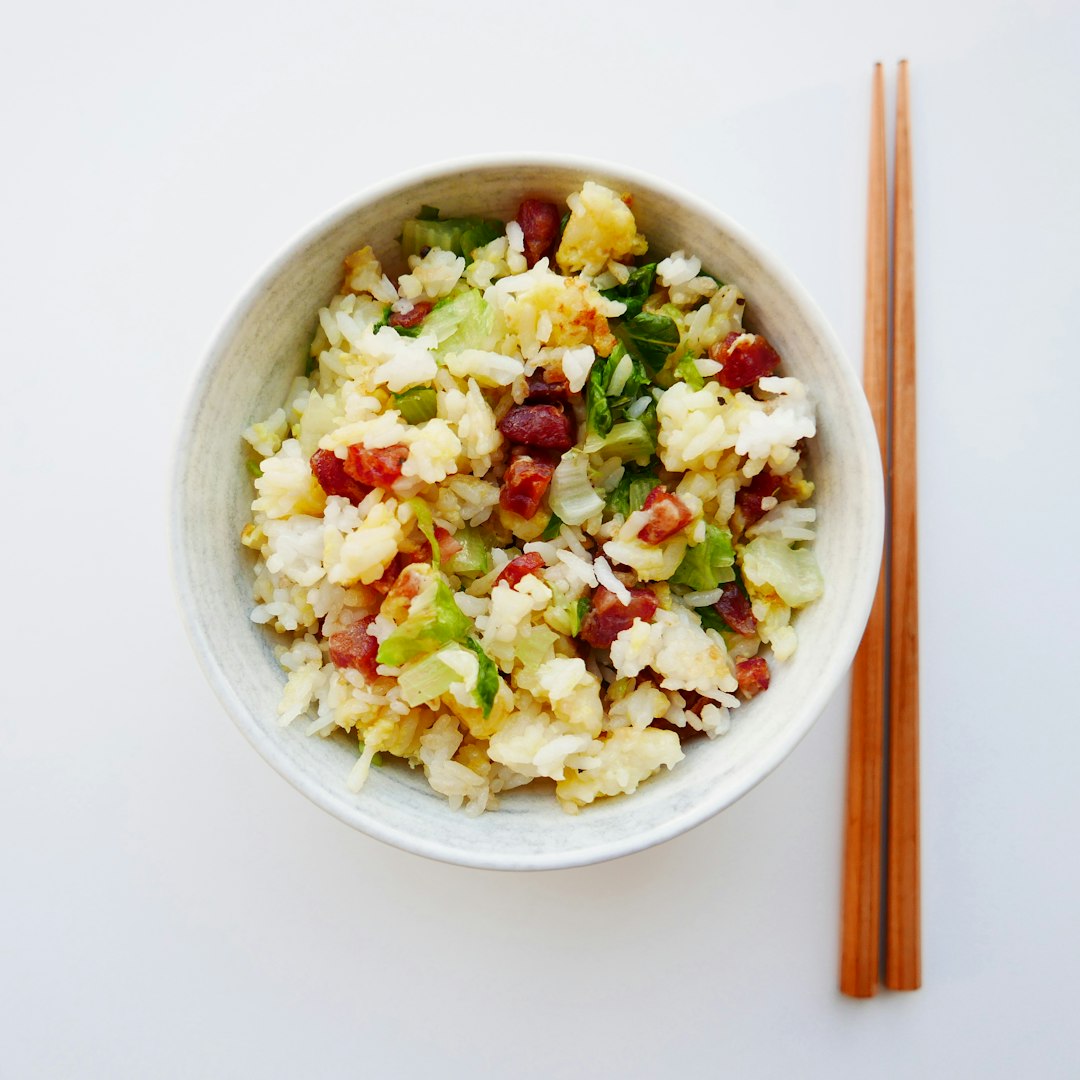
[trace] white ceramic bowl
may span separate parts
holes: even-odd
[[[409,851],[464,865],[505,869],[564,868],[613,858],[672,838],[728,806],[775,768],[804,736],[846,671],[863,630],[876,582],[883,532],[882,474],[872,424],[859,382],[821,312],[788,271],[741,228],[704,202],[654,178],[598,162],[520,158],[448,163],[381,184],[329,213],[285,248],[255,280],[224,321],[197,379],[179,434],[172,522],[174,566],[179,597],[193,645],[211,685],[245,736],[277,771],[321,807],[357,829]],[[563,200],[588,177],[633,195],[636,220],[657,254],[687,248],[723,279],[737,283],[747,298],[747,323],[767,336],[784,359],[784,371],[804,379],[818,405],[818,434],[808,454],[819,524],[816,552],[827,582],[825,596],[796,617],[800,646],[790,662],[775,664],[770,690],[736,713],[731,732],[718,740],[692,740],[680,765],[645,782],[635,794],[600,801],[573,817],[559,809],[550,791],[515,790],[502,798],[500,808],[476,818],[452,810],[419,773],[402,766],[373,769],[363,792],[354,795],[345,784],[356,749],[277,726],[276,709],[284,678],[272,652],[275,634],[251,623],[251,558],[238,540],[252,497],[240,432],[278,407],[292,378],[302,369],[319,309],[338,291],[343,256],[370,242],[392,272],[401,268],[395,240],[402,222],[426,203],[451,213],[482,213],[510,220],[524,194]]]

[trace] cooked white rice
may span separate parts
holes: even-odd
[[[767,343],[743,328],[744,299],[734,284],[717,282],[694,253],[682,249],[652,262],[627,198],[588,181],[566,199],[569,212],[559,236],[544,233],[535,216],[558,220],[562,209],[526,205],[505,228],[471,219],[413,221],[417,235],[449,239],[406,252],[408,270],[393,281],[368,246],[347,256],[341,292],[319,311],[309,373],[294,380],[283,406],[243,432],[253,454],[255,498],[242,541],[255,554],[253,621],[277,631],[285,679],[278,719],[319,737],[348,731],[361,747],[347,784],[359,791],[373,766],[392,756],[423,770],[432,788],[472,814],[496,807],[498,794],[546,777],[571,813],[599,798],[631,794],[655,772],[678,765],[685,738],[723,736],[740,704],[768,687],[769,666],[789,659],[798,645],[791,612],[813,601],[824,587],[811,549],[816,517],[800,453],[816,430],[812,399],[799,379],[775,373]],[[524,442],[525,468],[555,478],[520,514],[527,489],[511,449]],[[538,407],[555,410],[567,443],[538,449]],[[735,378],[744,362],[754,377]]]

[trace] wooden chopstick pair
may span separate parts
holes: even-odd
[[[886,501],[889,508],[889,537],[872,610],[853,669],[845,840],[840,988],[848,996],[873,996],[880,976],[881,846],[886,841],[887,858],[884,985],[895,990],[916,990],[921,984],[919,816],[919,697],[914,263],[908,64],[902,60],[898,67],[895,157],[892,274],[893,299],[891,409],[889,359],[889,258],[885,131],[884,73],[880,62],[874,67],[867,241],[864,382],[886,471]],[[886,714],[889,774],[886,837],[882,828]],[[886,454],[891,412],[891,455]]]

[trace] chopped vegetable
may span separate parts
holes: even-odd
[[[630,320],[640,313],[652,290],[655,278],[657,263],[651,263],[631,270],[627,282],[601,292],[606,299],[622,302],[626,305],[625,317]]]
[[[417,386],[398,394],[393,394],[393,407],[397,408],[404,420],[411,424],[420,424],[435,417],[437,412],[437,397],[435,389],[430,386]]]
[[[655,462],[646,467],[627,466],[617,486],[608,496],[607,504],[612,513],[621,514],[624,518],[629,516],[631,512],[641,509],[650,492],[658,485],[659,479],[655,471]]]
[[[587,389],[586,409],[587,419],[587,429],[590,437],[603,438],[610,431],[613,421],[606,393],[607,380],[606,375],[606,364],[594,363],[590,373]]]
[[[563,522],[557,514],[552,513],[546,526],[541,536],[541,540],[550,541],[555,539],[559,535]]]
[[[458,607],[448,586],[441,579],[437,585],[431,605],[428,609],[414,615],[410,614],[401,625],[382,642],[376,658],[379,664],[399,667],[414,656],[430,652],[451,641],[464,642],[472,627],[472,623]]]
[[[680,338],[678,327],[674,320],[666,315],[641,312],[621,325],[616,332],[632,357],[641,361],[650,373],[656,373],[662,369],[672,351],[678,346]]]
[[[497,340],[494,311],[487,303],[478,289],[467,289],[459,294],[438,303],[424,320],[423,334],[434,334],[440,345],[433,351],[435,356],[442,359],[451,354],[469,349],[487,350],[493,348]]]
[[[580,450],[571,450],[564,454],[552,477],[549,493],[549,502],[553,511],[566,524],[579,525],[604,508],[605,503],[592,486],[588,474],[588,457]]]
[[[525,668],[537,667],[549,656],[558,637],[556,633],[547,626],[530,626],[514,644],[514,654]]]
[[[758,536],[743,549],[741,564],[745,580],[758,587],[770,586],[785,603],[792,607],[800,607],[818,598],[823,593],[824,583],[814,554],[809,548],[793,548],[788,541],[770,536]]]
[[[471,636],[465,639],[464,644],[477,656],[479,663],[479,669],[476,686],[474,692],[476,698],[485,718],[489,716],[499,688],[500,678],[497,667],[476,640]]]
[[[461,546],[460,550],[447,561],[445,568],[447,572],[460,576],[480,576],[490,571],[492,562],[490,548],[478,530],[465,526],[453,535]]]
[[[597,450],[605,455],[616,456],[624,460],[640,460],[650,458],[655,448],[655,442],[646,425],[641,419],[635,419],[622,422],[613,426]],[[588,443],[585,448],[587,452],[591,449]]]
[[[457,670],[444,662],[444,657],[449,650],[457,649],[458,645],[449,645],[406,665],[399,676],[398,681],[404,701],[412,707],[440,698],[455,682],[461,682],[462,676]]]
[[[591,599],[587,596],[581,598],[574,604],[570,607],[570,632],[572,636],[577,636],[585,619],[589,612],[591,605]]]
[[[432,555],[432,563],[435,567],[439,567],[441,563],[441,552],[429,507],[419,498],[408,500],[407,505],[412,508],[416,517],[418,527],[430,544]]]
[[[693,592],[705,592],[716,588],[722,583],[735,580],[733,567],[735,558],[731,532],[708,522],[705,528],[705,538],[703,542],[688,548],[674,575],[669,579],[672,584],[686,585]]]
[[[428,248],[438,248],[469,259],[476,248],[489,243],[504,233],[505,225],[501,221],[474,217],[439,219],[428,216],[411,219],[403,224],[401,246],[406,258],[411,255],[420,255]],[[424,210],[430,213],[433,208],[425,206]]]
[[[705,382],[704,378],[698,370],[694,360],[689,354],[684,354],[675,366],[675,374],[682,379],[694,390],[699,390],[703,388]]]

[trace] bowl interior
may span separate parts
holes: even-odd
[[[179,437],[174,508],[174,560],[181,602],[196,651],[212,685],[245,735],[277,770],[323,808],[369,834],[411,851],[464,864],[500,868],[535,868],[576,865],[621,855],[675,835],[728,805],[775,767],[807,731],[849,664],[866,619],[880,556],[883,517],[880,463],[862,390],[820,312],[791,277],[736,225],[694,198],[623,170],[577,164],[494,162],[464,169],[446,169],[381,189],[334,212],[288,248],[244,295],[220,331],[201,374]],[[558,808],[549,788],[517,790],[502,797],[499,809],[476,818],[452,810],[419,773],[399,764],[373,770],[364,791],[354,795],[345,784],[356,751],[338,740],[304,736],[300,720],[287,730],[277,726],[276,709],[284,678],[272,650],[277,634],[251,624],[251,556],[238,542],[252,496],[240,432],[281,405],[290,380],[302,370],[319,308],[335,295],[344,255],[369,242],[392,273],[402,269],[396,239],[402,222],[426,202],[447,213],[482,213],[510,220],[525,194],[562,200],[588,177],[632,193],[639,227],[659,254],[682,248],[699,255],[709,272],[738,284],[747,298],[747,323],[769,337],[784,359],[783,372],[801,377],[818,404],[818,433],[807,458],[819,517],[816,551],[826,579],[826,595],[795,619],[801,645],[792,660],[775,666],[770,691],[734,713],[731,733],[717,740],[694,740],[684,746],[687,759],[644,784],[632,797],[608,798],[572,817]]]

